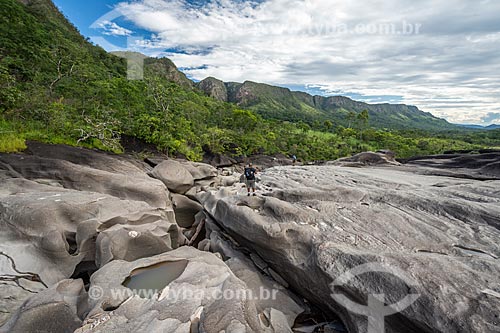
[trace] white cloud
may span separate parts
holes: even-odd
[[[106,21],[101,21],[103,22],[99,22],[98,27],[105,30],[101,33],[105,35],[118,36],[130,36],[132,33],[132,31],[120,26],[114,22]]]
[[[444,1],[376,0],[364,3],[345,0],[282,0],[248,1],[213,0],[197,6],[185,0],[141,0],[117,5],[120,11],[139,28],[153,32],[156,38],[148,44],[152,48],[141,50],[149,55],[158,55],[161,49],[185,51],[162,53],[170,58],[180,67],[187,68],[186,73],[197,79],[214,76],[226,81],[238,81],[251,80],[273,84],[310,84],[322,87],[325,92],[332,91],[374,96],[386,95],[402,97],[404,103],[412,104],[454,122],[481,123],[490,114],[500,113],[500,22],[498,18],[500,2],[487,1],[451,0]]]

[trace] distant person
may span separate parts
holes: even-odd
[[[297,161],[297,159],[296,155],[292,155],[292,164],[295,165]]]
[[[253,194],[253,196],[256,196],[255,192],[256,188],[256,182],[255,175],[257,172],[255,168],[253,168],[252,163],[249,163],[247,167],[245,167],[244,174],[246,180],[246,184],[248,193],[247,195],[250,196],[250,192],[252,188]]]

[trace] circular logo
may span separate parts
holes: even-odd
[[[420,296],[420,294],[409,294],[399,301],[393,304],[385,305],[385,294],[372,294],[368,295],[368,300],[367,305],[356,303],[342,294],[334,293],[330,295],[336,302],[351,312],[360,315],[368,317],[368,333],[381,333],[385,331],[384,322],[385,317],[402,311],[412,305]],[[417,287],[418,283],[398,268],[378,263],[368,263],[353,268],[340,276],[333,282],[333,286],[343,286],[356,277],[362,274],[374,272],[391,274],[404,282],[410,287]]]
[[[89,289],[88,294],[90,299],[95,300],[100,300],[104,294],[103,288],[102,288],[98,286],[91,286]]]

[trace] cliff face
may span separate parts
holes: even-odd
[[[228,91],[225,83],[222,81],[212,77],[209,77],[197,83],[197,87],[201,90],[205,92],[208,96],[212,97],[220,101],[228,102]]]
[[[145,71],[150,71],[154,74],[162,78],[176,83],[182,87],[189,89],[193,89],[195,85],[194,82],[187,78],[185,74],[178,70],[177,66],[168,58],[145,58]]]

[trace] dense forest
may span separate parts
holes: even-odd
[[[27,6],[16,0],[3,0],[0,9],[2,20],[0,24],[0,152],[13,152],[23,150],[26,140],[79,145],[117,152],[123,151],[120,139],[122,135],[132,136],[154,145],[161,151],[171,156],[183,156],[192,160],[201,160],[206,153],[239,156],[259,153],[295,155],[304,160],[328,160],[367,150],[392,149],[400,157],[438,153],[448,150],[461,150],[500,146],[500,130],[484,131],[462,129],[432,132],[423,130],[391,130],[372,127],[368,110],[345,112],[340,121],[298,121],[294,118],[286,119],[264,115],[251,108],[247,109],[211,98],[193,85],[185,84],[185,77],[175,69],[175,75],[165,72],[165,59],[147,59],[144,80],[128,80],[126,73],[127,65],[125,60],[107,52],[82,37],[49,0],[33,0]]]

